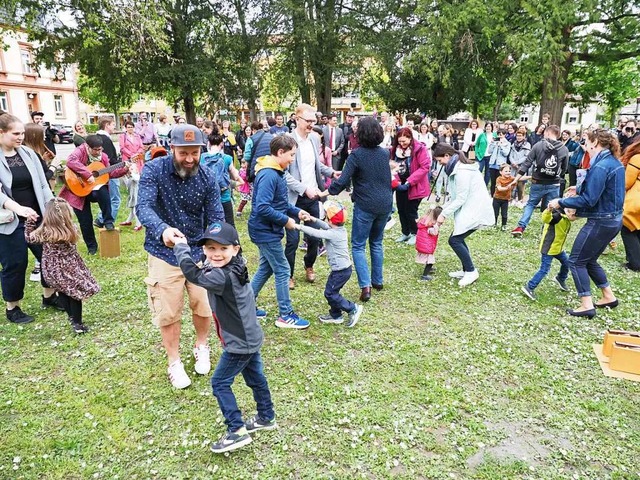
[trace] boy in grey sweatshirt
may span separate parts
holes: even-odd
[[[331,323],[338,324],[343,322],[342,312],[348,312],[347,327],[352,327],[356,325],[363,311],[363,306],[357,305],[343,297],[340,291],[350,278],[352,274],[352,267],[348,247],[347,231],[344,226],[346,219],[346,210],[342,205],[336,202],[329,201],[325,203],[327,223],[312,217],[312,221],[319,229],[300,224],[295,227],[308,235],[325,240],[328,261],[331,271],[326,284],[324,294],[330,306],[329,314],[319,316],[319,320],[323,323]]]
[[[218,441],[211,444],[211,450],[215,453],[222,453],[234,450],[252,442],[250,433],[258,430],[276,428],[275,414],[268,384],[264,373],[260,351],[263,341],[263,331],[257,319],[254,295],[248,276],[247,268],[242,257],[238,234],[234,227],[224,222],[214,222],[204,233],[198,245],[202,246],[207,261],[202,269],[191,258],[191,251],[186,238],[175,240],[174,253],[187,281],[206,289],[216,328],[223,350],[211,381],[213,393],[225,418],[227,431]],[[252,389],[258,414],[244,422],[231,387],[235,378],[242,373],[246,384]]]

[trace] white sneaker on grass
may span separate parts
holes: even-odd
[[[213,453],[223,453],[233,451],[251,443],[252,439],[245,427],[242,427],[234,432],[227,432],[217,441],[211,444],[210,448]]]
[[[464,287],[469,285],[475,282],[479,277],[479,273],[477,269],[472,270],[474,271],[469,272],[465,272],[462,278],[460,279],[459,284],[460,287]]]
[[[205,375],[209,373],[211,369],[210,354],[210,347],[207,345],[201,345],[199,346],[195,346],[193,350],[193,354],[195,359],[195,371],[201,375]]]
[[[174,388],[181,389],[187,388],[191,385],[191,381],[186,372],[184,368],[184,364],[179,360],[177,360],[168,367],[168,375],[171,383]]]
[[[409,245],[414,246],[416,243],[416,235],[414,234],[410,234],[409,239],[407,239],[406,244]]]
[[[347,327],[351,328],[355,326],[358,322],[360,317],[362,314],[364,309],[362,305],[360,305],[356,304],[355,309],[352,311],[348,313],[348,321],[346,325]]]
[[[460,279],[464,276],[465,272],[461,270],[462,271],[457,271],[449,272],[449,277],[453,278]]]
[[[403,234],[397,238],[395,239],[396,243],[401,243],[405,242],[410,239],[411,235],[407,235]]]

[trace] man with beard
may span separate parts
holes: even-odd
[[[153,324],[159,327],[163,344],[168,356],[168,376],[174,388],[186,388],[191,384],[180,358],[179,348],[184,289],[188,295],[196,337],[193,353],[195,358],[195,371],[204,376],[210,372],[210,352],[208,341],[212,317],[206,290],[187,281],[179,267],[172,249],[177,238],[186,238],[193,258],[202,258],[203,252],[198,243],[204,231],[214,222],[224,222],[224,215],[217,181],[207,169],[199,168],[201,148],[205,143],[202,133],[195,125],[179,124],[172,129],[170,140],[171,154],[146,163],[140,179],[136,212],[146,231],[144,247],[148,254],[148,275],[145,279]]]

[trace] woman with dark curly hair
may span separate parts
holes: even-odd
[[[359,122],[356,135],[360,146],[349,155],[339,179],[333,180],[329,188],[329,194],[337,195],[352,182],[353,186],[352,198],[354,203],[351,240],[353,261],[361,290],[360,300],[364,302],[371,298],[371,287],[378,290],[383,289],[383,263],[384,259],[383,244],[384,228],[392,208],[393,194],[391,187],[391,172],[389,164],[389,151],[379,146],[383,139],[382,126],[372,117],[364,117]],[[366,256],[367,240],[369,244],[371,261],[371,273],[369,269]]]

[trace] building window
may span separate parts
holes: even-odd
[[[0,110],[7,112],[9,111],[8,99],[7,92],[0,92]]]
[[[54,104],[55,116],[58,117],[64,117],[63,99],[62,95],[54,95]]]
[[[529,117],[526,115],[521,115],[520,119],[520,123],[528,123],[529,121]]]
[[[31,51],[27,49],[24,48],[20,50],[21,58],[23,73],[28,74],[32,74],[33,72],[31,65],[32,62]]]
[[[576,113],[567,113],[566,118],[567,116],[567,121],[566,123],[570,124],[574,124],[578,123],[578,114]]]

